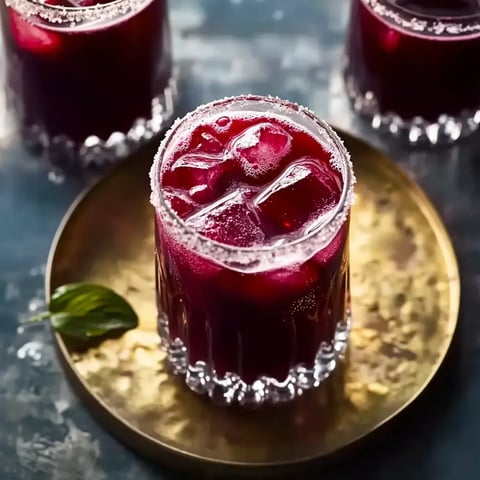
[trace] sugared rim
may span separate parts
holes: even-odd
[[[465,36],[480,32],[480,13],[463,16],[439,16],[433,17],[428,15],[413,12],[405,8],[391,3],[391,0],[360,0],[364,3],[377,15],[398,26],[401,28],[419,35],[452,36],[452,37]]]
[[[148,0],[115,0],[109,3],[103,4],[97,4],[89,6],[69,6],[53,5],[47,4],[39,0],[5,0],[6,5],[13,9],[25,18],[39,18],[46,22],[60,26],[66,25],[70,28],[89,22],[96,21],[111,21],[130,13],[138,11],[141,7],[145,6]]]
[[[286,264],[292,264],[298,261],[303,261],[329,245],[348,217],[354,198],[353,188],[356,180],[349,154],[340,138],[326,122],[316,117],[314,113],[305,107],[276,97],[251,95],[241,95],[217,100],[200,106],[182,118],[178,118],[167,132],[155,156],[150,172],[151,195],[150,200],[157,213],[169,228],[168,233],[188,248],[202,255],[241,271],[249,272],[266,270],[279,267],[282,263],[281,257],[285,257]],[[222,113],[222,107],[233,103],[238,104],[239,109],[251,103],[253,108],[255,104],[269,104],[268,114],[284,116],[294,114],[314,123],[315,127],[331,141],[332,164],[337,163],[342,174],[343,186],[341,197],[335,209],[324,223],[317,226],[304,236],[278,245],[265,245],[246,247],[238,247],[216,241],[202,235],[185,223],[175,212],[164,198],[160,178],[163,157],[172,140],[182,126],[199,117],[207,118]]]

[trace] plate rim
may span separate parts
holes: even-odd
[[[441,368],[451,346],[459,318],[461,299],[461,279],[458,261],[450,234],[435,205],[418,182],[396,163],[381,149],[367,140],[334,125],[330,125],[345,142],[353,141],[374,150],[383,158],[388,173],[396,175],[396,180],[408,186],[410,192],[422,214],[427,220],[436,238],[446,265],[450,296],[448,318],[445,334],[449,337],[443,343],[442,348],[429,374],[423,383],[409,399],[388,416],[381,420],[369,431],[354,438],[346,444],[323,453],[290,461],[249,463],[244,461],[228,461],[199,455],[165,443],[141,431],[113,411],[96,393],[92,392],[87,383],[77,371],[64,341],[60,334],[52,331],[59,358],[66,376],[88,410],[108,432],[113,434],[116,439],[136,452],[156,462],[163,459],[166,464],[185,471],[201,465],[210,471],[218,469],[239,469],[253,471],[277,470],[301,465],[330,458],[377,432],[396,417],[407,409],[421,396]],[[56,253],[65,231],[80,204],[110,177],[120,170],[125,169],[131,158],[126,158],[79,193],[67,209],[56,230],[49,249],[45,273],[45,299],[48,304],[51,294],[53,269]],[[137,447],[140,441],[144,445],[141,449]],[[195,463],[185,465],[185,461]]]

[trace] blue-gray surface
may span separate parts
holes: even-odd
[[[354,132],[385,149],[424,186],[441,213],[453,238],[461,266],[463,287],[462,315],[455,346],[449,359],[426,395],[379,438],[374,439],[358,453],[326,468],[314,467],[313,478],[368,479],[476,480],[480,478],[480,324],[480,180],[479,137],[452,148],[411,152],[379,138],[351,114],[337,73],[349,7],[348,0],[173,0],[171,4],[175,54],[184,76],[182,89],[184,110],[218,97],[242,93],[276,94],[307,105],[334,124]],[[43,326],[23,331],[17,327],[23,316],[42,307],[43,270],[52,236],[65,210],[82,187],[81,182],[58,176],[27,155],[9,134],[11,124],[0,102],[0,479],[5,480],[90,480],[167,479],[180,478],[141,460],[123,447],[96,424],[67,386],[55,357],[48,329]]]

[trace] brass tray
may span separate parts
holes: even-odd
[[[77,351],[57,336],[59,351],[70,380],[93,413],[115,436],[136,451],[171,467],[208,472],[239,472],[278,471],[312,459],[324,459],[365,437],[400,412],[422,392],[438,369],[449,347],[457,321],[460,292],[458,268],[450,240],[438,215],[421,189],[385,156],[370,146],[344,132],[339,132],[351,153],[358,180],[357,200],[352,213],[351,234],[353,329],[347,358],[325,385],[290,404],[256,411],[216,407],[187,390],[180,379],[167,374],[155,327],[153,247],[153,213],[148,202],[149,192],[147,176],[153,153],[148,149],[115,169],[78,199],[68,212],[59,229],[50,252],[46,284],[48,293],[61,284],[74,281],[91,281],[109,286],[129,298],[140,317],[140,327],[116,339],[110,339],[83,352]]]

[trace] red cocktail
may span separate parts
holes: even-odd
[[[347,46],[346,85],[355,109],[371,118],[372,126],[379,128],[384,127],[394,133],[405,133],[413,143],[424,139],[434,143],[444,140],[455,140],[476,130],[480,121],[480,66],[477,60],[480,55],[480,1],[471,0],[353,0]]]
[[[160,131],[171,111],[171,92],[170,83],[172,67],[167,4],[165,0],[117,0],[113,2],[89,0],[6,0],[1,2],[2,24],[6,50],[7,86],[11,105],[19,120],[23,132],[29,143],[46,149],[52,159],[61,162],[95,162],[110,161],[126,153],[140,142]]]
[[[160,334],[168,350],[169,362],[176,373],[186,374],[186,381],[191,389],[227,403],[256,404],[290,400],[303,391],[318,385],[334,369],[337,356],[345,349],[349,328],[348,246],[350,205],[352,201],[354,178],[347,151],[331,128],[302,107],[271,97],[246,96],[222,100],[201,107],[175,124],[162,144],[151,171],[152,199],[156,211],[157,289]]]

